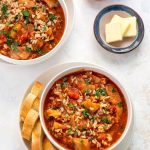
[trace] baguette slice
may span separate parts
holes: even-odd
[[[29,141],[31,137],[32,131],[34,127],[39,115],[38,112],[33,109],[31,109],[28,113],[25,119],[22,129],[22,137],[27,140]]]
[[[29,93],[24,100],[22,106],[21,105],[20,117],[21,121],[25,122],[24,121],[26,117],[27,115],[27,114],[31,108],[33,104],[33,103],[37,96],[33,95],[35,94]]]
[[[42,150],[42,143],[43,133],[41,125],[40,120],[38,120],[32,132],[32,140],[31,149],[34,150]]]
[[[40,100],[41,99],[37,98],[36,99],[33,103],[32,108],[36,110],[38,113],[39,111]]]
[[[40,97],[44,86],[42,85],[44,84],[39,83],[41,82],[36,81],[33,86],[31,90],[31,93],[35,95],[36,96]]]
[[[57,150],[51,143],[47,138],[46,136],[43,141],[43,150]]]

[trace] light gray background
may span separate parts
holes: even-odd
[[[107,68],[112,72],[125,84],[129,91],[131,96],[135,111],[135,129],[132,143],[129,150],[150,150],[150,82],[150,16],[150,0],[74,0],[76,9],[76,16],[75,25],[72,33],[70,37],[64,46],[63,46],[61,51],[52,58],[45,62],[37,65],[31,66],[17,66],[5,63],[1,61],[0,64],[0,150],[24,150],[25,148],[20,138],[18,126],[18,115],[19,105],[22,99],[21,98],[25,90],[32,81],[42,72],[53,65],[59,64],[60,63],[76,61],[91,62]],[[131,7],[137,11],[143,19],[145,26],[145,37],[140,47],[130,53],[121,55],[115,54],[110,53],[101,48],[95,39],[93,32],[93,24],[95,17],[99,11],[103,8],[108,5],[114,4],[118,4],[118,3],[127,5]]]

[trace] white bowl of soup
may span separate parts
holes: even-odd
[[[0,21],[1,21],[0,26],[0,57],[1,59],[10,63],[22,65],[26,65],[38,63],[47,59],[57,52],[60,48],[64,42],[66,36],[66,32],[68,27],[68,11],[65,2],[62,0],[18,0],[19,1],[13,0],[2,0],[0,3],[0,8],[1,8],[0,12],[1,16]]]
[[[87,66],[78,66],[76,67],[68,68],[54,77],[46,86],[44,90],[41,98],[40,107],[40,118],[43,129],[46,135],[53,145],[57,148],[61,150],[69,149],[72,150],[93,150],[103,150],[107,149],[112,150],[126,150],[129,145],[132,136],[133,122],[133,114],[132,105],[129,96],[124,88],[120,82],[110,73],[104,69],[99,67]]]

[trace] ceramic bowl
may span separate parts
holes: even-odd
[[[141,18],[136,11],[135,11],[131,8],[127,6],[123,5],[112,5],[107,7],[106,7],[99,12],[95,19],[94,24],[94,32],[96,39],[103,48],[111,52],[118,53],[126,53],[131,51],[138,47],[142,41],[144,36],[144,26],[143,22]],[[136,37],[126,38],[125,37],[123,41],[112,43],[114,44],[107,44],[105,41],[105,25],[110,22],[112,18],[114,15],[118,15],[125,18],[126,17],[135,16],[137,19],[137,29],[138,33]]]
[[[43,130],[47,137],[51,142],[54,146],[60,150],[66,150],[58,143],[57,143],[49,133],[45,123],[44,118],[43,109],[46,97],[48,92],[55,82],[56,81],[61,78],[68,74],[73,73],[80,70],[84,69],[85,70],[91,70],[93,71],[104,75],[114,82],[119,88],[122,92],[125,98],[127,104],[128,112],[128,118],[126,127],[123,134],[122,135],[118,141],[108,149],[111,150],[126,150],[130,143],[132,135],[133,125],[133,110],[131,102],[129,95],[122,84],[110,73],[104,69],[100,67],[90,65],[86,66],[82,66],[78,65],[80,66],[70,67],[63,71],[52,78],[47,84],[42,94],[40,104],[40,109],[39,111],[40,115],[40,119]]]
[[[68,18],[69,14],[68,16],[68,9],[64,0],[58,0],[63,9],[65,17],[65,27],[63,35],[61,39],[57,45],[52,49],[53,50],[44,55],[34,59],[26,60],[16,60],[3,55],[0,55],[0,59],[1,59],[9,63],[15,64],[18,65],[30,65],[39,63],[44,61],[51,57],[59,51],[61,47],[64,43],[68,36],[68,32],[67,34],[68,28],[68,20],[69,22]]]

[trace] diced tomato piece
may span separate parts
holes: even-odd
[[[106,140],[107,136],[105,133],[101,133],[100,137],[102,141],[103,140]]]
[[[19,40],[20,45],[21,44],[25,43],[28,39],[28,32],[24,32],[20,37]]]
[[[74,88],[72,88],[68,90],[68,94],[70,98],[78,100],[76,99],[79,99],[79,93],[78,89]]]
[[[6,42],[7,40],[5,36],[3,35],[1,35],[0,38],[0,44],[2,44]]]

